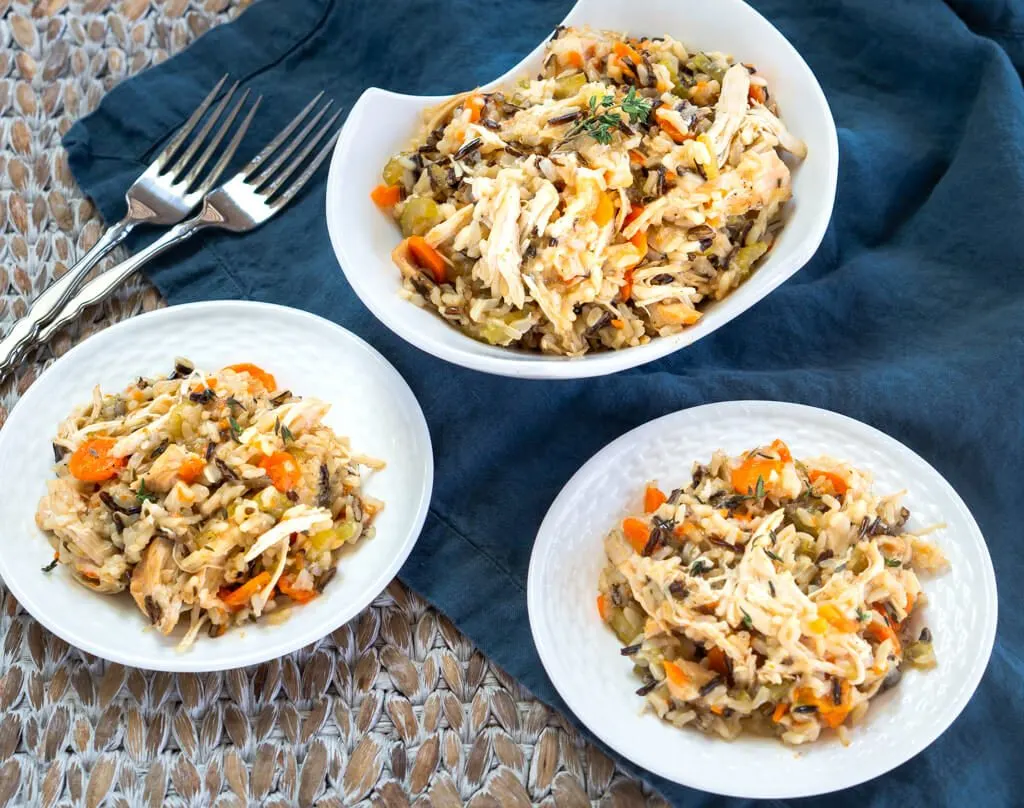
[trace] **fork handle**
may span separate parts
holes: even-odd
[[[99,302],[106,298],[122,283],[147,263],[167,250],[186,240],[196,232],[212,225],[200,216],[174,225],[158,239],[148,246],[95,278],[87,284],[75,295],[52,321],[40,331],[39,340],[44,343],[60,328],[75,318],[89,306]]]
[[[7,374],[13,367],[26,347],[36,340],[42,329],[55,318],[76,292],[81,288],[89,273],[102,258],[122,241],[134,227],[135,223],[126,217],[106,230],[88,252],[63,275],[51,284],[32,301],[26,314],[16,322],[0,343],[0,378]]]

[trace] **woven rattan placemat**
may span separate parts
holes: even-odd
[[[360,617],[315,645],[265,665],[223,673],[179,676],[128,669],[75,650],[37,624],[0,585],[0,806],[239,806],[246,805],[511,806],[664,805],[616,770],[609,758],[582,741],[561,717],[533,699],[493,665],[441,615],[395,581]],[[5,328],[25,312],[26,302],[95,242],[103,224],[73,182],[59,139],[74,120],[92,110],[109,87],[179,51],[211,27],[232,18],[248,4],[226,0],[0,0],[0,316]],[[137,280],[37,352],[0,390],[0,423],[43,368],[83,338],[113,322],[162,305],[156,290]]]

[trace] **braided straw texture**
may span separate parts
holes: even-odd
[[[633,806],[666,804],[618,771],[606,756],[584,742],[562,718],[532,698],[486,659],[441,615],[395,581],[360,617],[308,649],[254,668],[200,675],[152,673],[110,664],[72,648],[34,622],[0,585],[0,806],[197,806],[290,805],[459,806]],[[5,328],[26,311],[26,303],[95,242],[104,225],[74,183],[59,141],[75,119],[92,111],[109,87],[181,50],[206,30],[239,14],[248,0],[0,0],[0,320]],[[0,422],[44,367],[80,340],[114,322],[163,305],[154,288],[137,279],[37,351],[0,390]]]

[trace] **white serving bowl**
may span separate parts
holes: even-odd
[[[603,742],[635,763],[667,779],[707,791],[744,798],[795,798],[835,791],[869,780],[907,761],[935,740],[959,715],[978,686],[992,651],[997,621],[996,581],[984,538],[963,501],[935,469],[905,446],[871,427],[836,413],[796,404],[750,401],[713,404],[676,412],[640,426],[605,447],[576,473],[552,504],[540,528],[531,556],[527,591],[529,616],[534,640],[548,676],[572,712]],[[641,710],[644,700],[634,693],[640,684],[616,637],[597,615],[596,600],[599,575],[605,564],[604,537],[627,514],[639,510],[645,483],[655,479],[666,492],[689,481],[692,461],[706,462],[717,448],[733,455],[783,438],[796,458],[829,455],[873,473],[875,492],[907,491],[904,501],[911,512],[910,531],[945,522],[945,528],[930,536],[951,561],[945,574],[921,578],[927,599],[922,621],[933,633],[938,665],[933,671],[906,671],[899,686],[873,700],[865,719],[850,731],[852,744],[845,748],[831,731],[803,747],[788,747],[774,739],[743,736],[731,742],[688,728],[678,729]]]
[[[371,202],[369,196],[389,158],[409,144],[424,110],[444,100],[445,96],[411,96],[374,88],[365,91],[351,110],[333,154],[327,188],[326,213],[330,237],[342,269],[357,295],[382,323],[417,348],[456,364],[492,374],[529,378],[576,378],[603,375],[646,363],[682,348],[714,331],[759,301],[803,266],[815,252],[825,233],[834,204],[838,164],[837,134],[828,104],[810,68],[778,30],[742,0],[579,0],[563,24],[675,37],[692,49],[725,51],[740,61],[752,63],[767,80],[785,123],[793,134],[807,143],[809,155],[793,171],[793,200],[785,211],[786,223],[771,252],[748,281],[722,301],[709,306],[700,323],[675,336],[654,339],[647,345],[575,358],[549,356],[482,344],[445,323],[439,316],[400,298],[401,278],[389,255],[401,237],[395,223]],[[485,87],[497,86],[539,68],[544,42],[517,66]]]
[[[369,345],[339,326],[311,314],[285,307],[251,302],[225,301],[177,306],[142,315],[109,328],[74,348],[47,370],[18,403],[0,433],[0,525],[0,575],[19,603],[50,631],[86,652],[130,666],[164,671],[205,671],[242,667],[286,654],[321,638],[360,613],[395,576],[417,540],[425,518],[432,488],[433,464],[429,434],[423,414],[411,390],[393,367]],[[324,423],[351,439],[354,450],[386,460],[386,469],[365,476],[367,493],[386,502],[375,523],[376,535],[343,553],[335,578],[313,602],[293,609],[279,625],[264,621],[233,629],[213,640],[201,632],[193,647],[181,653],[174,648],[184,631],[181,627],[169,638],[152,629],[127,592],[112,596],[93,593],[77,583],[63,565],[44,575],[39,569],[52,559],[53,550],[34,520],[36,506],[53,474],[52,435],[74,405],[88,401],[96,383],[106,391],[123,389],[134,378],[169,372],[175,356],[186,356],[202,369],[214,370],[237,362],[252,362],[273,373],[281,387],[302,396],[320,398],[332,405]]]

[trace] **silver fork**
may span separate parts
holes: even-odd
[[[106,230],[93,247],[63,275],[36,297],[23,317],[15,323],[0,344],[0,374],[7,372],[23,351],[61,310],[81,287],[94,266],[139,224],[167,226],[180,222],[215,184],[234,153],[248,124],[248,118],[204,177],[203,171],[217,150],[247,98],[247,89],[224,117],[224,112],[238,85],[237,81],[221,99],[187,147],[182,148],[221,90],[227,79],[225,75],[196,109],[156,159],[126,192],[127,213],[124,218]]]
[[[223,229],[238,233],[250,231],[265,223],[290,202],[313,175],[329,154],[339,133],[335,131],[324,141],[340,114],[339,109],[321,127],[315,128],[333,103],[329,100],[310,118],[311,113],[323,96],[322,91],[254,158],[240,171],[206,196],[198,215],[173,227],[152,244],[88,283],[40,334],[40,340],[47,340],[58,329],[79,315],[85,308],[106,298],[120,284],[150,260],[202,230],[209,228]],[[323,145],[307,165],[301,167],[322,141]],[[301,125],[301,131],[292,136]]]

